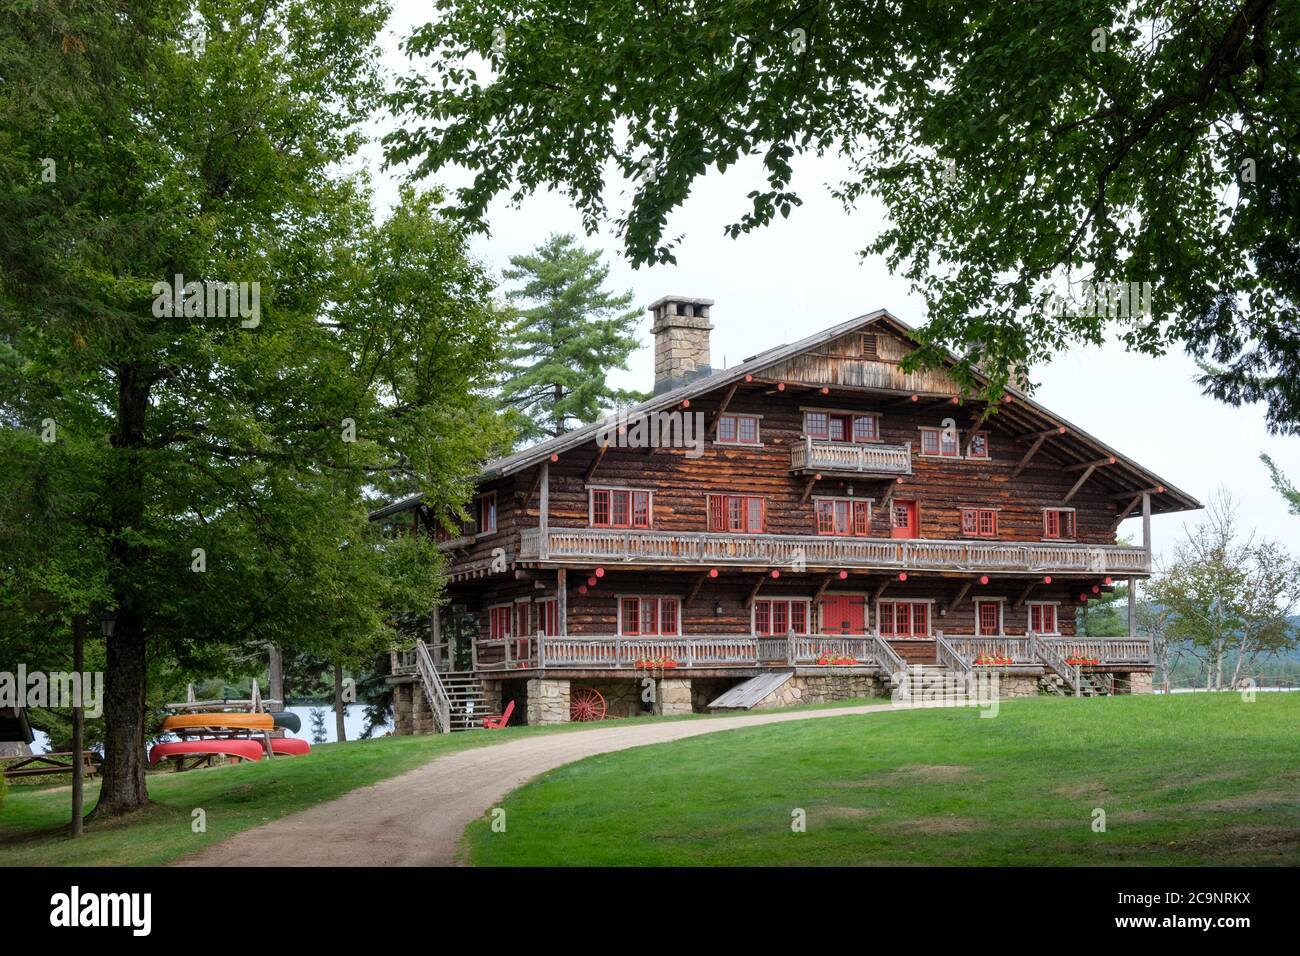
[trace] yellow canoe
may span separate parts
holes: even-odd
[[[162,725],[164,731],[209,728],[235,730],[271,730],[273,726],[273,716],[267,713],[212,712],[214,713],[195,713],[174,715],[166,717]]]

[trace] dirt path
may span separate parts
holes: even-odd
[[[619,726],[529,737],[446,755],[414,770],[234,836],[182,860],[176,865],[219,866],[454,865],[457,861],[457,845],[466,826],[499,804],[507,793],[547,770],[597,754],[728,730],[789,721],[828,718],[892,710],[891,704],[871,705],[769,714],[749,714],[687,721]]]

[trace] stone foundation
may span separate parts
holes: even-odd
[[[575,682],[574,687],[589,687],[600,693],[606,701],[606,718],[623,718],[640,716],[653,712],[643,701],[643,696],[649,693],[651,688],[649,676],[625,679],[597,680]]]
[[[669,715],[688,714],[694,711],[691,689],[691,681],[687,679],[670,679],[662,678],[656,681],[654,709],[654,714]]]
[[[1040,691],[1039,685],[1040,677],[1032,675],[1018,675],[998,674],[998,699],[1003,700],[1038,696]]]
[[[411,684],[412,710],[412,716],[413,734],[430,734],[436,731],[432,710],[422,687],[415,684]]]
[[[1153,674],[1145,672],[1132,672],[1127,674],[1116,674],[1116,694],[1153,694]]]
[[[530,679],[527,683],[527,725],[567,723],[570,717],[570,681],[550,679]]]
[[[872,697],[887,696],[888,692],[880,677],[875,675],[853,674],[829,674],[825,675],[793,676],[752,708],[757,709],[826,703],[836,701]]]
[[[414,734],[412,695],[415,686],[410,683],[393,684],[394,730],[394,735],[405,736]]]

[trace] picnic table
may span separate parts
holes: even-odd
[[[73,752],[58,752],[27,757],[4,769],[3,774],[5,778],[14,778],[71,773],[74,768]],[[85,776],[93,776],[98,772],[95,760],[99,755],[93,751],[83,751],[82,756]]]

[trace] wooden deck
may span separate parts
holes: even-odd
[[[878,443],[856,443],[817,441],[806,437],[804,442],[791,447],[791,471],[800,474],[816,473],[835,475],[894,477],[912,475],[912,447],[910,443],[897,445]]]
[[[1075,573],[1124,576],[1150,573],[1150,555],[1141,547],[1043,542],[986,542],[959,540],[865,538],[761,534],[757,535],[620,530],[550,527],[544,536],[537,527],[521,530],[518,561],[565,564],[616,563],[625,566],[734,566],[959,572],[988,572],[1037,575]]]

